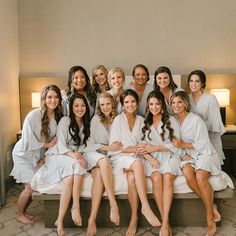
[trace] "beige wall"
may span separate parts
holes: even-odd
[[[81,64],[90,71],[95,64],[104,64],[109,67],[120,66],[124,68],[127,74],[131,74],[131,68],[138,63],[143,63],[148,66],[152,75],[157,66],[168,65],[174,74],[186,74],[196,68],[201,68],[208,74],[225,73],[236,73],[236,49],[235,45],[236,39],[235,23],[236,19],[236,0],[200,0],[196,1],[182,0],[127,0],[123,1],[107,0],[92,1],[64,0],[19,0],[20,60],[20,76],[65,76],[69,68],[75,64]]]
[[[17,20],[17,0],[1,0],[0,5],[0,27],[1,31],[0,36],[0,148],[0,157],[1,165],[2,169],[0,170],[1,174],[2,180],[6,178],[9,174],[11,167],[11,157],[9,151],[11,150],[11,146],[16,140],[16,131],[20,129],[19,100],[19,86],[18,82],[19,72],[18,39]]]

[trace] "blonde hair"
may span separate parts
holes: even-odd
[[[191,107],[190,102],[190,100],[188,94],[184,91],[178,91],[174,93],[173,93],[170,99],[170,103],[172,103],[173,99],[177,97],[181,98],[183,100],[186,110],[186,112],[190,112]]]
[[[97,66],[93,68],[92,73],[92,88],[95,93],[100,93],[103,91],[100,91],[99,86],[95,79],[96,74],[97,70],[101,69],[104,73],[106,77],[107,81],[106,79],[106,90],[109,90],[110,88],[108,81],[108,72],[105,66],[101,65],[97,65]]]
[[[100,108],[100,98],[109,98],[111,102],[112,106],[112,110],[110,114],[110,119],[111,123],[112,123],[117,114],[116,111],[116,104],[112,95],[106,92],[102,92],[104,93],[99,94],[97,99],[96,112],[102,123],[105,121],[105,116],[102,112]]]
[[[125,79],[125,74],[123,69],[119,67],[115,67],[111,69],[110,70],[108,74],[108,80],[110,84],[112,77],[115,72],[120,72],[122,76],[123,80],[124,83]]]

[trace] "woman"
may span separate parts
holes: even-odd
[[[177,175],[181,175],[180,162],[183,150],[175,148],[171,142],[176,137],[180,138],[179,127],[174,117],[170,117],[166,109],[164,95],[158,91],[153,91],[148,95],[147,102],[147,111],[144,123],[145,125],[142,129],[143,135],[142,139],[147,142],[138,146],[139,153],[143,154],[144,158],[146,159],[145,166],[146,176],[151,178],[153,189],[153,194],[162,218],[162,224],[160,232],[160,235],[165,236],[169,236],[171,233],[169,223],[169,214],[173,197],[173,184]]]
[[[62,118],[58,126],[58,130],[57,134],[58,142],[56,146],[48,150],[46,154],[46,160],[45,169],[43,172],[42,177],[46,183],[53,184],[63,180],[65,184],[61,194],[59,212],[56,223],[57,227],[58,235],[64,235],[64,229],[63,222],[65,214],[72,196],[73,201],[71,210],[73,222],[77,225],[82,225],[82,220],[81,218],[79,201],[81,189],[83,181],[83,175],[87,172],[85,168],[90,171],[98,165],[101,169],[106,167],[105,156],[95,151],[96,149],[102,145],[91,144],[89,140],[90,134],[90,121],[89,106],[86,98],[80,94],[73,94],[70,99],[70,116]],[[115,199],[109,196],[111,208],[111,220],[116,223],[119,220],[118,209]]]
[[[92,87],[93,91],[95,94],[99,94],[103,92],[105,92],[110,89],[108,81],[108,72],[106,68],[102,65],[99,65],[94,68],[93,67],[92,74]]]
[[[107,156],[107,151],[120,151],[123,145],[119,142],[115,142],[110,145],[109,144],[110,131],[111,125],[116,115],[116,110],[115,103],[111,94],[107,93],[102,93],[98,95],[97,104],[97,115],[94,116],[91,121],[91,141],[96,144],[101,144],[101,148],[97,150]],[[110,162],[106,162],[106,169],[98,168],[94,168],[91,172],[93,178],[92,191],[91,189],[92,195],[92,206],[90,215],[88,223],[87,235],[96,235],[96,218],[102,197],[104,190],[104,185],[108,195],[114,196],[114,180],[111,169]],[[116,223],[117,225],[119,222],[119,217],[118,220]]]
[[[170,100],[171,95],[175,92],[180,91],[182,91],[182,89],[177,87],[177,86],[174,81],[170,70],[168,67],[162,66],[158,68],[157,69],[154,74],[154,90],[157,90],[163,93],[165,99],[167,110],[171,115],[175,115],[174,114],[171,109]]]
[[[188,77],[188,88],[190,93],[189,95],[191,106],[191,111],[199,115],[204,121],[207,127],[210,140],[213,146],[217,152],[220,164],[223,165],[223,161],[225,158],[222,148],[222,143],[221,136],[225,131],[222,121],[220,113],[220,108],[217,100],[215,96],[207,93],[204,91],[206,84],[206,76],[204,72],[199,70],[195,70],[190,73]]]
[[[190,102],[187,93],[180,91],[173,94],[171,98],[171,105],[174,112],[175,113],[180,126],[180,133],[181,139],[175,139],[172,141],[175,147],[184,149],[186,153],[182,159],[181,165],[182,171],[186,179],[188,185],[201,199],[205,207],[207,223],[207,236],[213,236],[216,232],[216,222],[220,220],[220,215],[213,203],[213,191],[208,179],[212,175],[216,175],[220,174],[220,166],[217,160],[217,154],[210,141],[205,123],[199,116],[191,112],[190,111]]]
[[[127,88],[128,88],[132,89],[136,91],[139,97],[139,104],[137,114],[142,116],[145,117],[146,108],[147,98],[148,94],[153,90],[153,86],[150,84],[148,82],[150,78],[149,77],[149,73],[148,69],[145,65],[141,64],[138,64],[133,68],[133,72],[132,73],[133,79]]]
[[[137,146],[141,140],[142,133],[141,130],[143,126],[143,117],[136,115],[136,110],[137,110],[139,98],[136,92],[130,89],[126,89],[123,93],[121,97],[121,103],[124,108],[124,112],[123,112],[115,118],[111,128],[110,139],[109,143],[111,144],[116,141],[121,142],[124,146],[122,151],[113,153],[111,151],[113,168],[114,174],[127,173],[128,189],[128,198],[130,203],[131,209],[131,218],[129,226],[126,235],[135,235],[137,228],[137,221],[138,199],[139,198],[141,202],[142,206],[141,211],[148,221],[152,226],[161,226],[159,221],[154,214],[151,209],[147,199],[146,186],[146,181],[144,171],[144,167],[142,161],[136,153],[137,151]]]
[[[43,164],[44,160],[44,153],[47,148],[54,146],[57,142],[57,138],[55,138],[57,127],[59,121],[63,115],[61,103],[62,98],[61,97],[60,89],[55,85],[49,85],[42,90],[41,95],[41,107],[30,112],[25,118],[22,130],[22,137],[16,144],[14,148],[12,153],[14,165],[11,175],[15,178],[17,183],[24,183],[24,189],[20,195],[18,200],[17,211],[17,220],[24,224],[30,224],[34,223],[33,217],[27,214],[26,210],[30,203],[31,199],[32,189],[30,185],[34,175],[38,168]]]
[[[88,101],[90,113],[90,118],[92,117],[94,113],[94,109],[96,101],[96,95],[93,93],[92,88],[89,77],[86,70],[81,66],[72,66],[69,71],[68,82],[68,86],[67,90],[62,92],[62,103],[65,115],[69,115],[69,97],[76,93],[84,95]]]
[[[117,109],[116,107],[117,113],[118,114],[120,114],[122,111],[122,106],[120,100],[121,95],[123,92],[124,91],[125,75],[124,71],[120,67],[117,67],[113,68],[109,71],[108,76],[109,81],[111,88],[108,92],[109,93],[112,95],[116,103]]]

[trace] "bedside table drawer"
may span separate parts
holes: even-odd
[[[225,134],[227,135],[223,135],[222,137],[222,141],[223,149],[236,149],[236,134],[231,134],[233,135],[229,134],[231,135]]]

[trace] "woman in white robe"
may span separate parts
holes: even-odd
[[[176,176],[182,174],[180,167],[180,164],[182,155],[182,149],[175,148],[171,142],[174,137],[180,138],[179,126],[175,118],[169,116],[166,108],[164,96],[160,91],[152,91],[149,95],[147,101],[147,111],[143,129],[142,128],[143,135],[142,139],[146,142],[138,146],[139,153],[143,154],[145,159],[144,163],[146,175],[151,178],[154,197],[162,218],[162,224],[160,232],[160,235],[170,235],[171,232],[169,222],[169,214],[173,197],[173,184]]]
[[[174,114],[171,108],[170,101],[171,95],[175,92],[179,91],[183,91],[183,89],[179,88],[178,88],[173,79],[172,74],[169,68],[164,66],[158,67],[154,74],[154,90],[157,90],[162,92],[165,98],[165,99],[167,110],[170,113],[168,114],[174,115]]]
[[[12,154],[14,165],[10,175],[11,175],[15,178],[17,183],[24,183],[25,187],[20,196],[18,200],[17,211],[17,220],[24,224],[30,224],[34,223],[33,218],[26,213],[26,209],[30,203],[32,191],[31,185],[30,185],[34,175],[38,168],[43,164],[44,160],[44,153],[47,148],[51,147],[56,144],[57,140],[55,137],[57,128],[57,124],[63,115],[61,104],[62,97],[61,99],[60,89],[55,85],[49,85],[42,90],[41,97],[41,108],[36,109],[31,111],[25,118],[22,130],[22,137],[16,144],[13,150]]]
[[[110,90],[110,88],[108,80],[108,72],[105,66],[101,65],[97,65],[99,66],[94,67],[92,71],[92,87],[93,91],[95,94],[99,94],[106,91]]]
[[[66,91],[62,91],[62,103],[64,111],[64,115],[69,115],[69,105],[70,101],[69,100],[72,95],[76,93],[84,95],[88,101],[90,113],[90,117],[91,119],[94,114],[94,109],[96,101],[96,95],[92,90],[91,82],[86,70],[81,66],[74,66],[70,68],[68,78],[68,82]]]
[[[210,141],[205,123],[199,116],[191,112],[190,111],[190,103],[189,98],[186,92],[180,91],[172,95],[171,100],[171,106],[177,117],[180,127],[180,133],[181,139],[175,139],[172,141],[175,147],[182,148],[184,149],[186,153],[182,159],[181,166],[185,178],[188,185],[202,200],[205,207],[207,222],[207,236],[213,236],[216,232],[216,222],[220,220],[220,215],[213,203],[213,191],[208,179],[212,175],[219,175],[221,171],[216,152]]]
[[[120,114],[122,111],[123,110],[122,105],[120,101],[120,97],[124,90],[125,76],[125,74],[122,68],[118,67],[115,67],[111,69],[108,74],[108,78],[111,89],[106,92],[110,93],[112,95],[116,103],[116,108],[117,114]]]
[[[206,76],[204,72],[199,70],[195,70],[190,73],[188,77],[188,86],[190,94],[189,94],[191,106],[191,111],[199,115],[204,121],[207,127],[209,135],[210,140],[216,151],[217,151],[220,164],[223,165],[223,161],[225,158],[222,148],[222,143],[221,136],[225,131],[225,129],[221,117],[219,104],[215,96],[211,94],[205,93],[204,89],[206,85]]]
[[[148,81],[150,80],[149,76],[149,72],[147,67],[146,66],[142,64],[138,64],[133,68],[133,72],[132,73],[133,79],[127,87],[127,89],[132,89],[137,92],[137,93],[139,96],[139,103],[138,107],[137,114],[143,117],[145,117],[146,110],[147,98],[149,94],[153,89],[153,85],[149,84]]]
[[[70,117],[64,117],[59,124],[57,133],[58,137],[58,144],[46,152],[46,161],[44,170],[41,170],[43,180],[50,184],[54,184],[63,180],[65,183],[63,190],[61,194],[59,211],[57,220],[56,222],[58,235],[64,235],[64,231],[63,220],[71,198],[72,196],[73,202],[71,210],[73,222],[77,225],[82,225],[82,221],[80,213],[80,208],[79,201],[81,189],[83,181],[83,176],[88,170],[92,171],[98,164],[101,169],[107,167],[106,162],[102,161],[107,159],[105,155],[95,151],[101,147],[101,145],[92,143],[89,139],[90,135],[90,120],[89,107],[86,98],[80,94],[75,94],[71,96],[70,105]],[[111,220],[116,223],[119,219],[118,208],[113,194],[113,202],[110,200],[111,208]]]
[[[119,115],[115,118],[111,128],[110,139],[109,143],[111,144],[116,141],[121,142],[124,146],[122,151],[118,152],[109,152],[112,156],[113,170],[115,175],[123,172],[127,174],[128,188],[128,198],[130,203],[131,209],[131,220],[126,235],[135,235],[137,228],[137,221],[138,199],[139,198],[141,202],[142,208],[142,213],[147,219],[149,223],[153,226],[161,226],[159,221],[154,214],[151,209],[147,199],[146,186],[146,181],[144,171],[144,167],[142,161],[137,154],[137,145],[140,143],[142,134],[141,130],[143,126],[143,118],[135,114],[137,109],[139,99],[137,93],[130,89],[126,89],[123,93],[121,97],[121,102],[124,108],[124,112]]]
[[[96,115],[92,118],[91,123],[91,142],[95,144],[101,146],[97,151],[107,156],[107,151],[120,151],[122,148],[122,144],[119,142],[115,142],[109,145],[110,129],[112,123],[116,115],[116,107],[115,102],[111,94],[107,93],[100,93],[97,99],[97,104]],[[108,158],[105,159],[106,162],[99,168],[94,168],[91,172],[93,180],[91,192],[92,199],[91,210],[88,222],[87,235],[96,235],[96,219],[102,197],[103,196],[104,188],[108,195],[108,198],[111,199],[111,207],[114,202],[115,198],[114,191],[114,180],[111,167],[110,162]],[[115,224],[118,225],[119,221],[118,209],[116,205],[113,214],[111,211],[111,217],[116,217],[116,221]],[[104,166],[106,168],[101,168]],[[104,159],[101,160],[104,161]]]

